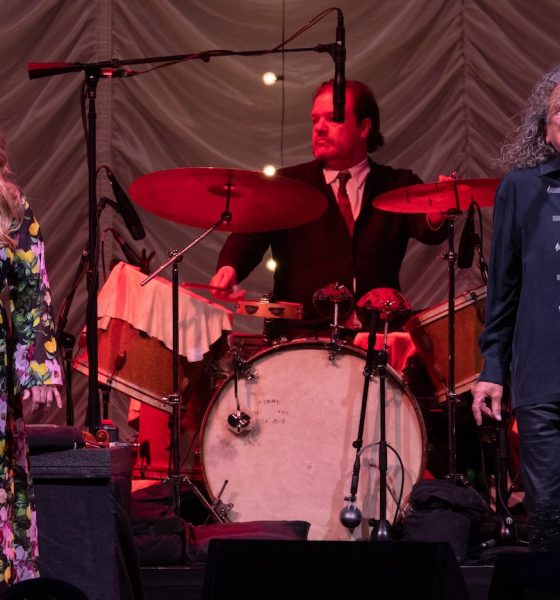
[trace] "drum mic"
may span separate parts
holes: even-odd
[[[243,411],[237,411],[229,415],[227,421],[229,427],[233,432],[237,434],[241,434],[248,433],[252,428],[252,421],[250,415]]]
[[[108,231],[110,231],[118,244],[127,260],[130,264],[134,266],[141,267],[142,263],[142,259],[138,255],[127,243],[122,237],[116,229],[112,228],[108,228]]]
[[[458,259],[457,264],[459,268],[464,269],[471,268],[473,262],[475,245],[474,214],[475,202],[471,201],[468,210],[467,216],[461,237],[458,252]]]
[[[146,235],[144,228],[136,211],[133,206],[131,201],[127,194],[126,194],[109,167],[104,166],[108,178],[113,190],[113,193],[117,203],[118,211],[121,215],[129,232],[134,240],[142,240]]]
[[[355,528],[359,526],[362,520],[362,514],[359,508],[358,509],[353,501],[349,501],[348,505],[341,510],[339,514],[339,519],[341,523],[344,527],[348,529],[352,532]]]

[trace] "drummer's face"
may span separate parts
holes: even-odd
[[[547,117],[546,140],[549,143],[560,153],[560,84],[553,89],[548,102]]]
[[[315,158],[321,161],[326,168],[335,169],[344,169],[352,167],[362,161],[367,155],[367,139],[371,125],[371,120],[367,118],[358,123],[354,111],[354,100],[351,91],[347,90],[345,106],[345,119],[343,123],[337,123],[333,121],[333,98],[332,89],[327,89],[317,96],[312,107],[311,118],[313,127],[312,134],[312,145]]]

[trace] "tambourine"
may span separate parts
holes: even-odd
[[[247,316],[271,319],[287,319],[298,320],[302,319],[303,311],[302,304],[289,302],[269,302],[266,300],[242,300],[237,302],[235,306],[236,310],[236,314]]]

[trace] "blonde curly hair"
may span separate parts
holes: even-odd
[[[20,227],[23,217],[23,200],[22,193],[19,187],[9,179],[11,172],[9,167],[6,141],[2,134],[0,134],[0,247],[7,246],[14,249],[16,245],[16,241],[10,235]]]

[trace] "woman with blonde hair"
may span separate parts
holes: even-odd
[[[37,522],[33,504],[33,494],[28,465],[22,406],[22,400],[31,402],[33,412],[47,410],[54,401],[61,408],[61,398],[56,386],[61,385],[61,370],[56,357],[56,347],[48,279],[45,266],[44,245],[39,226],[26,200],[18,186],[11,180],[5,139],[0,133],[0,287],[8,286],[10,302],[10,320],[2,306],[0,316],[0,590],[13,583],[38,576]]]

